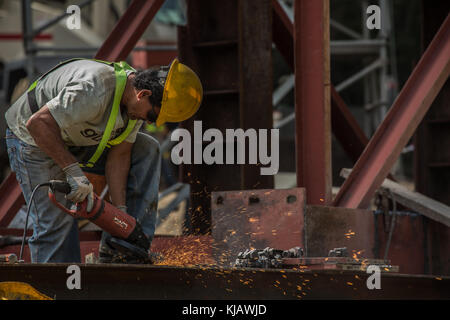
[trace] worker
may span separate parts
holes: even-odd
[[[91,211],[93,204],[93,186],[86,176],[85,172],[104,174],[108,185],[111,203],[136,219],[140,223],[145,234],[152,241],[155,229],[161,161],[159,145],[155,139],[139,130],[143,123],[155,123],[158,127],[167,122],[181,122],[191,117],[200,106],[203,93],[201,83],[194,72],[176,59],[168,66],[137,71],[124,62],[114,63],[90,59],[74,59],[59,64],[32,84],[29,89],[14,102],[5,115],[7,124],[6,139],[10,165],[22,190],[25,199],[28,205],[33,190],[37,185],[53,180],[65,180],[71,185],[71,192],[67,195],[58,194],[56,199],[68,208],[87,199],[87,210]],[[50,202],[45,189],[37,189],[29,210],[33,228],[33,234],[28,241],[32,262],[81,262],[80,246],[78,236],[78,225],[76,219],[59,209]],[[103,232],[99,250],[100,262],[124,262],[121,254],[107,244],[108,233]]]

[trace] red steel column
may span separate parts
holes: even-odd
[[[11,172],[7,178],[3,182],[0,186],[0,227],[7,228],[13,219],[16,214],[20,209],[25,202],[21,189],[16,179],[15,173]]]
[[[331,164],[331,135],[329,45],[329,0],[297,0],[294,6],[294,19],[295,95],[296,129],[296,152],[297,186],[306,188],[307,195],[306,199],[309,204],[320,204],[325,205],[330,203],[332,199],[331,190],[332,183]]]
[[[335,200],[333,205],[351,208],[367,208],[374,193],[386,177],[406,144],[414,132],[436,96],[449,76],[450,70],[450,14],[446,19],[401,91],[390,110],[365,149],[351,173],[341,188]]]
[[[330,85],[331,97],[331,123],[332,131],[342,146],[345,151],[355,163],[368,143],[368,139],[352,114],[332,84]],[[276,44],[277,48],[283,56],[290,67],[294,70],[293,41],[293,25],[286,13],[277,0],[272,0],[273,16],[273,42]]]

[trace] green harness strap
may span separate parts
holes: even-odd
[[[84,59],[106,64],[114,67],[116,82],[113,104],[111,112],[107,122],[107,124],[101,140],[95,152],[85,165],[80,163],[80,167],[93,167],[103,152],[106,147],[110,148],[112,146],[117,145],[124,141],[135,127],[137,120],[129,120],[126,128],[123,133],[113,140],[109,140],[120,110],[120,103],[126,84],[127,77],[126,70],[135,71],[136,70],[123,61],[119,62],[109,62],[96,59]],[[38,81],[52,71],[64,64],[77,60],[81,60],[84,58],[75,58],[62,62],[39,78],[38,80],[34,81],[28,90],[30,93],[36,86]]]
[[[101,140],[95,152],[86,164],[80,164],[81,167],[93,167],[96,162],[100,157],[106,147],[110,148],[112,146],[119,144],[124,141],[134,128],[137,120],[129,120],[127,127],[123,133],[118,137],[112,140],[109,140],[117,118],[119,112],[122,95],[126,85],[127,75],[125,71],[126,70],[131,67],[123,61],[119,63],[113,63],[114,68],[116,77],[116,84],[113,103],[112,109],[103,135]]]

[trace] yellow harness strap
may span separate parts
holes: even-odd
[[[127,77],[126,70],[135,71],[136,70],[123,61],[119,62],[111,62],[94,59],[84,59],[106,64],[114,67],[116,79],[116,84],[112,109],[102,138],[95,152],[85,165],[80,163],[80,167],[93,167],[96,162],[100,157],[106,147],[110,148],[112,146],[119,144],[125,140],[134,128],[137,121],[135,120],[129,120],[126,129],[116,138],[112,140],[109,140],[120,110],[120,102],[126,85]],[[38,79],[32,83],[28,90],[29,95],[34,99],[29,99],[30,103],[30,107],[33,113],[39,109],[34,98],[35,94],[33,91],[37,85],[38,81],[57,68],[67,63],[77,60],[81,60],[84,58],[75,58],[62,62],[47,72]]]

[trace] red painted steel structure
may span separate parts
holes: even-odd
[[[343,100],[332,84],[330,85],[331,101],[331,123],[332,131],[341,144],[344,150],[353,161],[356,162],[367,144],[369,140],[361,128]],[[286,13],[277,0],[272,0],[273,16],[273,40],[281,54],[282,54],[289,66],[294,70],[293,25]]]
[[[3,182],[0,187],[0,193],[1,197],[0,206],[0,227],[8,227],[8,226],[16,214],[25,202],[22,192],[16,180],[15,174],[11,173]]]
[[[21,33],[0,33],[0,41],[8,41],[19,40],[23,40],[23,34]],[[54,39],[52,34],[38,34],[32,39],[35,41],[46,41]]]
[[[212,236],[214,240],[213,251],[217,264],[227,266],[234,262],[238,254],[250,248],[264,248],[268,247],[286,250],[298,246],[304,248],[305,242],[304,228],[305,202],[305,188],[293,188],[291,189],[267,189],[236,191],[212,192],[211,205],[212,225]]]
[[[334,205],[350,208],[364,208],[368,206],[374,193],[384,180],[406,144],[414,132],[449,75],[450,71],[450,14],[446,19],[401,91],[386,117],[373,136],[354,168],[352,172],[341,188],[335,200]]]
[[[331,188],[332,183],[331,164],[330,78],[329,67],[329,22],[328,18],[329,10],[329,0],[313,1],[295,1],[294,10],[295,19],[294,27],[295,95],[296,129],[296,158],[297,186],[306,188],[307,194],[307,203],[312,204],[330,204],[332,199]]]
[[[330,89],[331,95],[331,121],[332,131],[344,150],[351,159],[352,161],[356,162],[366,146],[368,144],[369,140],[348,108],[344,101],[332,84]]]
[[[287,64],[294,70],[294,50],[293,43],[294,45],[293,36],[294,38],[293,24],[288,16],[277,0],[271,0],[272,8],[272,33],[273,41],[277,48],[284,58]]]
[[[135,51],[131,53],[132,64],[135,69],[147,69],[152,66],[161,65],[169,65],[178,55],[178,51],[175,43],[167,42],[141,41],[137,43],[137,46],[164,46],[168,47],[161,50],[145,50]]]
[[[125,60],[140,38],[165,0],[134,0],[127,9],[98,51],[94,58],[110,61],[116,61]]]

